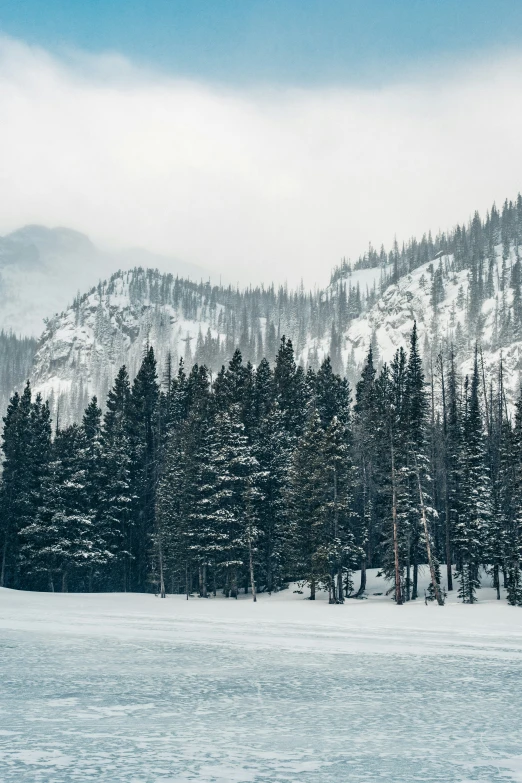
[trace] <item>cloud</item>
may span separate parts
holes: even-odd
[[[477,208],[485,210],[493,201],[515,196],[522,185],[522,55],[513,53],[455,64],[437,73],[432,70],[383,89],[273,88],[235,89],[183,80],[137,68],[116,54],[96,58],[72,52],[60,59],[10,39],[0,39],[0,233],[5,233],[29,222],[69,226],[88,233],[95,241],[109,247],[143,246],[222,273],[230,280],[244,283],[283,281],[325,284],[331,268],[342,256],[357,257],[371,241],[374,245],[450,227]]]

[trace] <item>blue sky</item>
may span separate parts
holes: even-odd
[[[522,0],[148,0],[0,0],[0,31],[9,36],[37,45],[58,54],[71,47],[94,53],[117,51],[136,63],[159,67],[171,73],[207,80],[239,84],[261,82],[305,85],[354,83],[377,84],[403,77],[421,66],[474,55],[480,52],[520,48],[522,25]]]

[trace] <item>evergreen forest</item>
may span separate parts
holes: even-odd
[[[486,568],[499,595],[504,586],[510,604],[522,606],[522,395],[512,412],[504,395],[502,362],[494,382],[486,380],[478,347],[470,377],[459,377],[452,351],[440,355],[426,378],[415,325],[406,348],[398,348],[392,361],[378,369],[370,347],[363,371],[353,390],[326,358],[317,370],[297,365],[291,340],[282,337],[273,366],[264,358],[255,366],[243,360],[239,347],[213,379],[204,363],[185,368],[183,360],[158,369],[153,347],[147,346],[133,382],[122,365],[102,409],[93,396],[80,422],[62,427],[40,395],[33,397],[29,383],[11,398],[4,420],[0,531],[0,584],[10,588],[48,591],[130,591],[212,596],[219,592],[228,597],[278,591],[295,582],[308,587],[312,601],[320,589],[328,592],[330,604],[365,596],[366,569],[378,567],[389,580],[389,594],[398,604],[419,598],[419,568],[429,568],[430,588],[425,598],[443,604],[447,592],[457,588],[463,603],[476,602],[480,570]]]

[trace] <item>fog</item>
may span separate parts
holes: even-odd
[[[522,55],[490,55],[417,74],[383,89],[302,88],[262,85],[249,89],[187,81],[137,67],[115,54],[97,58],[71,51],[59,58],[16,41],[0,39],[0,234],[4,234],[28,223],[66,226],[85,232],[102,248],[143,247],[207,269],[241,284],[273,281],[324,285],[332,268],[343,257],[358,257],[371,241],[377,246],[429,230],[446,229],[478,209],[485,210],[494,199],[514,198],[522,185],[522,102]]]

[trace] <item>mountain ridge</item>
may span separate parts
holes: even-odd
[[[390,361],[396,348],[405,346],[415,320],[428,372],[437,365],[438,353],[454,352],[460,372],[468,373],[476,346],[480,346],[487,383],[493,382],[501,356],[507,376],[506,389],[510,402],[517,392],[522,366],[522,278],[520,251],[522,244],[522,197],[513,202],[506,202],[500,212],[494,205],[483,220],[476,213],[467,225],[457,225],[452,232],[434,237],[430,234],[380,253],[371,249],[353,265],[345,261],[333,270],[330,285],[310,293],[303,289],[289,290],[286,286],[240,289],[181,279],[154,269],[137,268],[118,272],[80,296],[59,314],[49,318],[38,344],[31,380],[36,389],[60,407],[65,417],[77,418],[90,395],[95,394],[102,403],[120,365],[125,363],[132,377],[137,369],[145,345],[152,344],[156,349],[160,376],[169,355],[172,362],[204,363],[215,373],[239,346],[245,359],[256,365],[264,356],[273,361],[281,335],[292,339],[299,363],[316,368],[327,354],[336,372],[346,375],[354,387],[370,344],[378,361]]]

